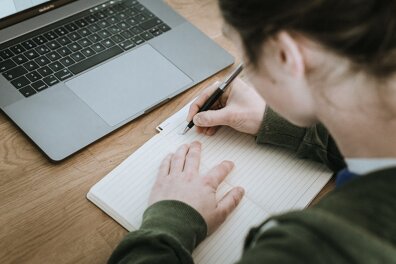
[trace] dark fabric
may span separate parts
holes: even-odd
[[[323,163],[333,171],[336,172],[346,167],[344,160],[336,144],[324,126],[320,124],[307,128],[298,127],[283,119],[275,112],[271,109],[267,107],[260,130],[256,139],[257,143],[262,144],[268,144],[283,147],[295,151],[299,158],[309,159]]]
[[[355,179],[362,176],[360,176],[351,172],[346,168],[337,173],[336,178],[336,188],[338,188]]]
[[[143,223],[139,230],[128,234],[118,246],[107,263],[132,263],[136,264],[149,263],[159,263],[163,264],[170,263],[193,263],[191,255],[193,249],[207,236],[207,227],[205,221],[198,212],[189,206],[179,201],[161,201],[147,208],[143,216]]]

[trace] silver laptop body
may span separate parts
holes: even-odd
[[[96,65],[89,59],[91,55],[89,49],[84,50],[85,58],[78,62],[79,56],[72,54],[76,61],[76,66],[64,67],[63,71],[55,72],[58,58],[51,53],[42,56],[48,56],[50,63],[39,65],[42,78],[46,75],[45,68],[51,66],[52,75],[45,78],[48,88],[42,90],[36,85],[45,79],[27,85],[26,79],[38,78],[24,71],[27,65],[23,58],[0,58],[0,66],[10,67],[15,64],[17,68],[9,69],[0,73],[0,107],[9,118],[53,161],[60,161],[93,142],[161,104],[233,63],[234,58],[160,0],[139,0],[139,7],[153,14],[169,28],[159,33],[150,28],[152,35],[141,43],[130,41],[126,38],[117,42],[117,37],[110,38],[114,41],[112,48],[104,47],[107,53],[103,55],[106,59],[95,57]],[[118,5],[120,1],[98,1],[94,0],[64,1],[49,1],[36,7],[32,7],[30,11],[42,11],[42,14],[0,29],[0,53],[7,43],[17,44],[16,37],[20,39],[34,31],[86,10],[94,13],[105,5]],[[13,74],[22,70],[26,74],[14,79]],[[32,85],[41,91],[30,94]],[[122,14],[117,22],[122,29]],[[106,29],[106,22],[99,25]],[[62,7],[57,7],[58,2],[62,2]],[[125,48],[124,42],[131,45]],[[25,63],[17,64],[20,59]],[[41,10],[32,10],[37,7]]]

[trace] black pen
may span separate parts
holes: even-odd
[[[225,91],[229,85],[238,75],[243,69],[243,64],[239,64],[235,69],[221,84],[209,98],[205,103],[199,110],[198,113],[201,112],[209,110]],[[194,125],[192,119],[184,130],[182,134],[186,134]]]

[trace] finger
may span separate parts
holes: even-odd
[[[207,176],[208,183],[212,188],[217,189],[218,187],[224,180],[234,167],[234,163],[230,161],[223,161],[222,163],[218,165],[213,168],[208,172],[206,178]]]
[[[185,163],[184,168],[184,172],[187,174],[185,175],[190,175],[199,171],[200,162],[201,152],[201,143],[196,141],[191,144],[187,154]]]
[[[223,108],[219,110],[211,110],[203,112],[201,112],[195,115],[193,119],[194,124],[201,127],[209,127],[227,125],[231,125],[232,113],[229,112],[227,108]]]
[[[170,165],[171,159],[173,154],[168,154],[163,160],[161,163],[158,174],[158,177],[164,177],[169,175]]]
[[[218,126],[214,127],[211,127],[207,129],[206,134],[208,136],[212,136],[218,131],[220,127]]]
[[[178,149],[172,157],[171,161],[170,170],[169,174],[177,176],[178,175],[183,171],[186,155],[188,151],[189,147],[188,145],[182,145],[182,146],[178,148]]]
[[[205,89],[199,97],[191,104],[187,118],[187,122],[190,122],[193,118],[198,112],[199,110],[205,103],[212,94],[218,87],[220,83],[218,80],[217,82],[216,82]]]
[[[227,218],[232,211],[236,208],[241,201],[243,197],[244,193],[244,189],[241,187],[236,187],[231,190],[218,202],[217,207],[217,213],[219,213],[223,221]]]

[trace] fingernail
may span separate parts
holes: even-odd
[[[245,190],[241,187],[237,187],[238,189],[238,193],[239,191],[240,198],[242,198],[245,192]]]
[[[202,123],[202,119],[200,115],[198,113],[194,118],[194,124],[197,125],[201,125]]]

